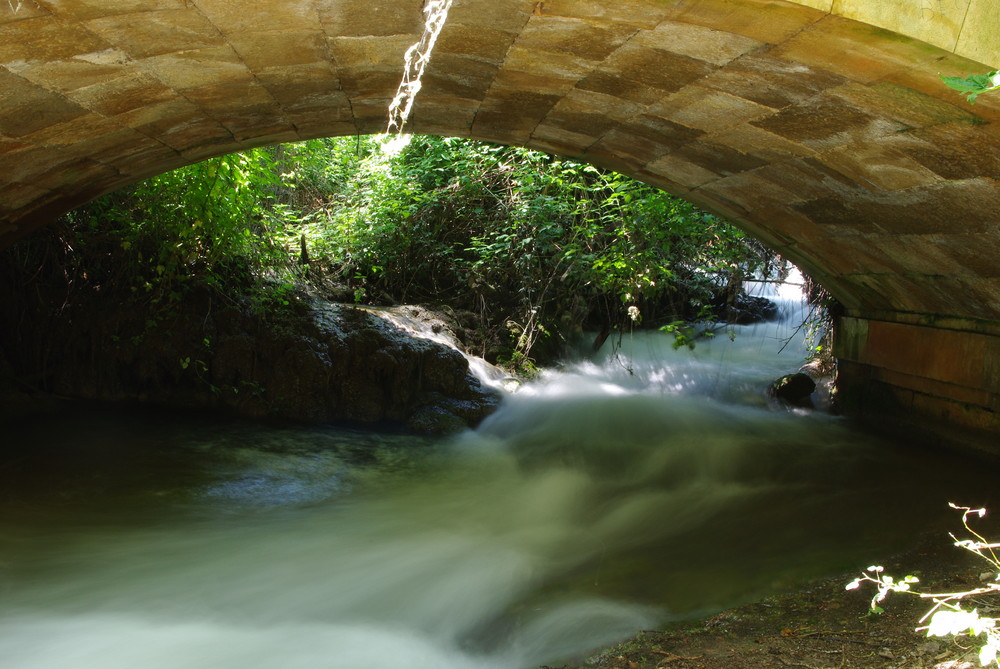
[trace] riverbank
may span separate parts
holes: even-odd
[[[931,604],[917,597],[891,594],[882,605],[885,611],[881,616],[868,613],[873,587],[850,591],[844,587],[868,565],[859,565],[859,572],[814,581],[797,590],[726,610],[701,621],[680,623],[660,631],[646,631],[577,664],[565,665],[563,669],[754,669],[765,667],[799,667],[808,669],[971,669],[978,666],[978,648],[970,638],[958,643],[949,638],[931,637],[915,630]],[[899,577],[910,574],[920,577],[919,590],[927,592],[960,592],[979,586],[989,564],[970,553],[955,547],[948,536],[922,536],[914,548],[888,558],[883,564],[887,573]]]

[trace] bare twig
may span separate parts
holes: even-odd
[[[649,652],[667,657],[656,666],[663,666],[669,663],[681,660],[687,660],[692,661],[702,659],[704,655],[694,656],[681,656],[670,652],[657,650],[650,650]]]

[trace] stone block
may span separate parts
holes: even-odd
[[[971,275],[983,278],[1000,279],[1000,265],[988,254],[982,253],[986,249],[1000,248],[1000,229],[993,228],[977,233],[967,233],[960,230],[944,234],[932,235],[929,241],[940,254],[946,256],[961,269],[955,272],[961,275]]]
[[[751,154],[746,154],[727,146],[708,140],[685,144],[670,154],[675,157],[688,161],[692,164],[724,176],[743,173],[767,165],[765,161]],[[791,196],[783,188],[781,198]],[[757,197],[759,193],[749,196]],[[782,201],[791,201],[784,198]]]
[[[209,147],[209,153],[215,145],[233,142],[232,134],[215,119],[203,118],[174,126],[170,130],[158,134],[158,138],[165,144],[175,150],[181,152],[198,151],[201,156],[201,147]]]
[[[785,161],[805,157],[812,157],[816,155],[815,151],[806,146],[793,142],[757,127],[745,124],[741,124],[712,134],[712,142],[755,157],[763,163],[783,168]]]
[[[956,48],[963,23],[968,11],[970,0],[953,0],[946,11],[941,11],[931,3],[907,2],[872,2],[868,0],[837,0],[835,4],[836,13],[842,17],[869,24],[894,32],[908,35],[950,51]]]
[[[404,56],[408,48],[419,39],[419,34],[403,34],[383,37],[336,37],[329,40],[330,48],[338,68],[351,69],[390,69],[398,73],[396,80],[398,81],[404,69]]]
[[[183,91],[184,97],[196,105],[208,115],[213,116],[230,111],[259,111],[266,114],[278,106],[265,87],[256,81],[252,80],[218,83],[188,88]]]
[[[93,54],[84,54],[68,60],[46,61],[26,61],[6,65],[8,70],[44,88],[61,93],[68,93],[86,87],[100,84],[130,72],[125,62],[129,59],[124,53],[113,48],[104,52]]]
[[[791,0],[798,4],[817,9],[827,13],[832,12],[836,0]]]
[[[326,65],[328,60],[328,46],[325,32],[317,30],[295,32],[275,31],[265,31],[241,33],[230,36],[229,42],[249,69],[256,71],[320,63]]]
[[[850,80],[865,83],[872,83],[913,67],[916,63],[936,61],[942,54],[941,50],[929,44],[873,26],[831,15],[827,15],[772,50],[771,55],[809,66],[824,69]]]
[[[448,23],[470,26],[477,25],[488,26],[493,29],[511,32],[520,32],[528,21],[538,4],[537,0],[492,0],[488,2],[457,2],[453,4],[448,17]]]
[[[353,37],[404,35],[418,35],[423,31],[424,16],[418,3],[396,2],[381,3],[368,0],[317,0],[315,4],[319,19],[330,35]]]
[[[336,99],[336,105],[349,106],[349,101],[341,89],[341,83],[332,66],[328,62],[311,64],[271,68],[256,73],[256,78],[267,90],[272,97],[285,107],[316,104],[325,105]]]
[[[744,56],[732,63],[709,74],[697,83],[701,86],[717,89],[774,109],[781,109],[794,105],[808,105],[820,93],[843,84],[848,80],[820,68],[809,67],[783,59],[771,57],[768,53],[759,52]]]
[[[482,102],[482,111],[503,113],[510,117],[512,121],[518,122],[522,121],[532,125],[537,124],[537,120],[543,118],[557,105],[561,98],[559,95],[537,93],[516,88],[508,88],[495,85],[490,90],[487,97]]]
[[[18,8],[17,4],[7,3],[3,3],[0,7],[0,24],[17,22],[39,17],[52,15],[50,11],[33,0],[23,0]]]
[[[694,59],[682,54],[676,54],[666,50],[629,44],[616,52],[597,70],[595,74],[611,74],[613,78],[661,91],[660,97],[667,93],[678,91],[714,71],[714,66],[702,60]],[[601,83],[607,84],[607,76],[602,81],[588,78],[581,81],[581,87],[592,90],[600,90],[597,86]],[[618,95],[612,84],[612,89],[604,92],[613,95]]]
[[[745,172],[722,178],[703,185],[701,189],[738,206],[747,212],[759,212],[776,208],[775,202],[793,202],[796,198],[795,194],[788,191],[777,184],[752,172]],[[796,214],[800,221],[807,220],[800,214]]]
[[[408,132],[448,136],[453,136],[467,134],[475,119],[478,106],[474,100],[439,97],[418,99],[408,124]]]
[[[401,71],[389,70],[369,70],[362,68],[340,70],[338,73],[342,90],[350,96],[352,101],[363,102],[367,103],[368,99],[373,98],[386,101],[383,110],[387,110],[389,103],[394,97],[401,78]]]
[[[29,82],[24,79],[4,70],[0,70],[0,134],[10,138],[18,138],[43,129],[49,126],[66,122],[88,114],[87,110],[58,94]]]
[[[1000,69],[1000,47],[997,40],[997,35],[1000,31],[1000,6],[993,0],[970,0],[968,11],[965,18],[956,48],[958,54],[987,65],[991,69]]]
[[[286,111],[286,115],[296,129],[297,134],[301,140],[317,138],[358,134],[359,130],[354,122],[344,122],[334,121],[320,112],[311,111]]]
[[[761,169],[774,180],[784,184],[789,189],[797,193],[799,199],[807,201],[829,197],[834,193],[845,199],[850,197],[851,192],[862,190],[860,185],[811,156],[804,156],[799,158],[773,163]],[[839,208],[843,210],[843,202]]]
[[[183,98],[174,98],[167,101],[152,104],[122,113],[116,116],[116,122],[135,129],[148,136],[154,137],[161,133],[183,124],[197,121],[203,118],[202,112],[191,102]]]
[[[939,181],[939,176],[926,168],[917,161],[900,152],[880,146],[876,143],[866,142],[852,142],[832,150],[822,152],[817,158],[827,166],[839,172],[853,182],[867,184],[872,190],[895,191],[933,185]]]
[[[876,116],[843,102],[822,95],[807,106],[790,107],[749,122],[752,125],[797,143],[816,149],[842,146],[845,137],[855,137],[861,140],[907,129],[903,124],[888,125]]]
[[[893,197],[879,197],[859,200],[851,204],[851,208],[861,217],[876,222],[879,229],[889,233],[932,234],[960,231],[966,233],[986,232],[995,229],[995,217],[1000,208],[1000,183],[989,179],[975,179],[955,182],[942,182],[929,187],[912,189]],[[962,219],[956,220],[955,211],[963,211]]]
[[[53,195],[50,191],[33,184],[11,182],[0,186],[0,212],[11,212],[16,211]]]
[[[628,40],[635,29],[626,25],[612,24],[601,24],[572,18],[536,16],[532,18],[521,32],[518,39],[518,46],[532,51],[537,54],[558,53],[567,54],[590,61],[602,61]],[[544,58],[547,56],[537,55],[536,58]]]
[[[473,101],[476,107],[484,91],[489,86],[490,78],[476,79],[468,76],[439,74],[435,71],[425,73],[422,79],[422,89],[415,99],[415,104],[419,105],[422,98],[444,96]]]
[[[111,44],[90,32],[51,16],[45,15],[39,17],[0,25],[0,65],[7,66],[30,62],[46,62],[70,59],[79,55],[103,52],[111,48]]]
[[[76,151],[78,146],[101,137],[107,134],[122,130],[120,125],[100,114],[90,113],[66,121],[62,123],[54,124],[25,136],[25,139],[38,146],[61,146],[66,151],[71,153]],[[134,134],[131,130],[125,131]]]
[[[112,15],[145,13],[183,9],[189,5],[190,0],[45,0],[62,16],[69,19],[86,20]],[[29,2],[32,6],[38,3]]]
[[[495,68],[502,62],[517,36],[515,32],[498,30],[487,25],[468,25],[456,24],[449,21],[445,26],[436,43],[432,57],[431,66],[438,61],[443,54],[454,54],[468,56],[473,56],[477,59],[487,61]]]
[[[870,113],[890,118],[905,126],[913,128],[920,128],[952,122],[974,122],[977,118],[968,105],[963,108],[960,97],[949,101],[891,82],[882,81],[868,85],[852,83],[834,88],[829,91],[829,97],[839,99],[859,109],[866,110]]]
[[[672,181],[682,185],[685,190],[695,189],[713,181],[720,179],[722,175],[700,167],[683,158],[677,157],[672,154],[668,154],[646,165],[644,171],[654,174],[663,176]]]
[[[244,0],[197,0],[197,9],[205,15],[222,32],[226,34],[267,31],[310,32],[318,29],[319,17],[311,2],[290,1],[274,2],[256,2],[250,8]],[[294,44],[289,44],[287,48],[294,48]]]
[[[654,48],[698,60],[706,61],[716,66],[723,66],[764,46],[765,42],[738,34],[695,25],[686,24],[670,21],[664,21],[652,29],[640,32],[629,42],[630,46],[635,45]]]
[[[692,84],[673,95],[650,107],[650,112],[685,126],[709,132],[722,132],[739,124],[765,119],[775,114],[773,109],[724,92]]]
[[[254,77],[230,45],[220,47],[177,52],[152,57],[141,61],[158,79],[166,85],[177,90],[224,83],[249,82]]]
[[[599,92],[631,104],[637,104],[647,106],[653,104],[669,94],[667,90],[659,89],[637,81],[618,76],[613,71],[595,70],[582,79],[577,85],[577,89]]]
[[[823,17],[824,13],[815,9],[777,0],[764,0],[757,2],[747,2],[743,0],[699,0],[673,3],[669,17],[674,21],[688,23],[738,35],[769,44],[781,44]]]
[[[250,111],[242,114],[231,110],[216,117],[219,122],[228,130],[236,141],[250,145],[259,145],[267,143],[260,138],[273,137],[287,137],[286,141],[294,141],[296,134],[294,127],[284,114],[277,110],[272,110],[270,114],[257,111]]]
[[[617,0],[612,6],[601,0],[544,0],[544,2],[533,2],[535,15],[541,17],[563,17],[592,20],[597,18],[610,22],[623,23],[640,28],[649,29],[653,28],[670,14],[670,9],[664,3],[653,0]]]
[[[522,116],[515,116],[500,109],[493,109],[481,108],[476,115],[471,130],[474,136],[516,145],[526,145],[539,120]]]
[[[593,70],[593,64],[579,57],[570,54],[552,53],[539,54],[521,46],[516,42],[510,49],[498,75],[498,82],[504,85],[521,87],[543,93],[551,93],[562,90],[567,90]]]
[[[108,43],[114,45],[134,58],[139,59],[195,49],[218,48],[224,44],[224,39],[217,28],[197,9],[192,6],[188,8],[149,12],[140,21],[132,14],[118,14],[85,22],[87,29],[100,36]]]
[[[640,114],[618,125],[612,129],[594,146],[590,149],[631,159],[638,165],[644,165],[653,161],[676,149],[680,146],[697,138],[702,132],[651,115]]]
[[[147,106],[167,102],[176,97],[176,92],[162,84],[159,80],[144,72],[138,71],[75,90],[68,96],[71,100],[92,111],[111,117]]]

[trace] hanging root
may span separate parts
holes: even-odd
[[[411,46],[406,52],[404,58],[404,72],[396,94],[389,106],[389,118],[386,134],[401,133],[411,111],[414,100],[421,87],[421,78],[429,61],[438,36],[445,24],[453,0],[427,0],[423,10],[426,16],[424,31],[419,41]]]

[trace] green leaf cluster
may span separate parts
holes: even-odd
[[[341,156],[345,147],[355,150],[356,161],[345,169],[341,159],[338,186],[303,223],[302,233],[327,263],[366,300],[385,302],[431,302],[485,313],[489,321],[501,324],[512,352],[526,356],[539,342],[568,336],[582,327],[623,326],[641,321],[648,325],[696,316],[734,277],[756,273],[773,258],[768,250],[725,221],[681,199],[617,173],[535,151],[452,138],[415,137],[398,153],[383,152],[380,138],[327,140],[327,146]]]
[[[965,95],[970,104],[974,104],[977,96],[983,93],[995,90],[1000,89],[1000,71],[995,70],[988,73],[979,75],[968,75],[964,77],[939,75],[945,85]]]
[[[128,284],[132,293],[155,303],[176,301],[193,281],[225,292],[252,294],[264,311],[288,306],[295,284],[304,280],[341,286],[348,299],[372,303],[423,302],[477,313],[490,327],[479,353],[498,361],[529,361],[533,351],[554,352],[565,339],[583,328],[651,326],[697,318],[720,292],[738,289],[741,278],[760,272],[773,258],[769,251],[725,221],[686,202],[621,174],[535,151],[454,138],[413,137],[407,142],[375,136],[320,139],[232,154],[166,173],[96,201],[70,215],[75,225],[86,229],[85,244],[104,245],[109,264],[102,275],[109,281]]]

